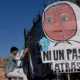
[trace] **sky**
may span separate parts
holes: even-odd
[[[29,30],[31,29],[32,25],[33,18],[35,18],[39,10],[42,14],[42,12],[44,9],[44,0],[0,0],[0,57],[7,57],[10,53],[10,48],[13,46],[15,46],[19,48],[19,51],[21,51],[21,50],[24,45],[24,28],[28,29]],[[50,0],[46,0],[46,3],[49,4]],[[53,2],[54,2],[59,0],[53,0]]]

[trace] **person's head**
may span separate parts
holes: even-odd
[[[49,6],[48,5],[44,11],[42,21],[43,30],[45,35],[49,40],[54,41],[54,40],[58,41],[62,41],[67,40],[73,37],[73,35],[74,37],[76,33],[78,28],[76,27],[78,27],[77,23],[79,23],[76,21],[80,20],[80,8],[75,4],[71,2],[65,1],[62,1],[58,2],[51,4]]]
[[[10,54],[16,55],[18,52],[18,48],[16,47],[11,47],[10,52],[12,53]]]

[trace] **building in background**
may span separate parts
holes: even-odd
[[[5,63],[7,59],[8,58],[0,58],[0,80],[8,80],[5,76]]]

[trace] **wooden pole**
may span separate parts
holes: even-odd
[[[72,80],[70,78],[70,74],[68,74],[68,80]]]

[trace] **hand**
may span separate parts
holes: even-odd
[[[6,72],[5,75],[8,75],[9,73],[10,72]]]
[[[23,53],[25,54],[29,52],[29,48],[26,48]]]
[[[26,48],[23,52],[23,53],[20,59],[21,60],[24,58],[25,54],[29,52],[29,48]]]

